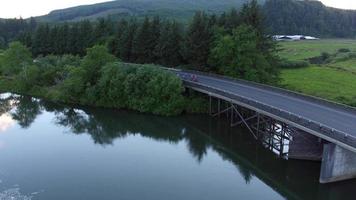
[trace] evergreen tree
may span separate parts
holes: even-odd
[[[157,63],[166,66],[176,66],[182,63],[182,57],[180,53],[182,38],[181,28],[179,24],[177,22],[169,23],[171,22],[167,22],[162,25],[162,27],[160,37],[156,46],[155,50],[155,54],[157,59]]]
[[[128,62],[132,61],[131,62],[135,60],[135,58],[132,52],[134,36],[136,35],[136,33],[138,26],[137,21],[134,19],[132,19],[127,26],[128,27],[123,27],[123,33],[118,42],[118,54],[120,55],[119,58],[120,58],[124,61]]]
[[[69,31],[70,29],[68,24],[66,23],[60,27],[58,31],[58,37],[57,39],[59,40],[57,45],[58,51],[59,55],[68,54],[70,53],[69,48],[68,46],[70,45],[69,40],[70,34],[69,36]]]
[[[59,54],[59,41],[58,39],[59,35],[58,30],[59,32],[59,28],[60,27],[56,26],[52,28],[48,31],[50,32],[49,37],[49,47],[48,54]]]
[[[207,65],[208,58],[209,56],[212,39],[212,30],[209,24],[208,16],[203,12],[197,12],[188,28],[188,31],[186,36],[185,41],[183,52],[184,57],[188,63],[188,64],[197,69],[202,70],[208,70]]]
[[[71,54],[76,55],[82,54],[83,48],[81,43],[80,45],[80,36],[79,27],[75,24],[71,26],[69,30],[69,34],[68,41],[67,52]]]
[[[24,45],[27,47],[32,47],[32,33],[28,31],[21,33],[18,37],[18,41],[19,41]],[[1,37],[0,38],[0,49],[6,45],[4,39],[3,41]]]
[[[147,56],[148,56],[145,62],[146,63],[152,63],[156,61],[157,59],[154,52],[155,48],[157,45],[160,37],[161,31],[161,22],[159,17],[157,16],[156,16],[151,23],[150,28],[147,50]]]
[[[240,15],[242,23],[252,27],[256,31],[257,37],[256,41],[257,43],[257,47],[265,56],[269,63],[274,64],[272,65],[277,65],[277,60],[278,60],[275,54],[276,52],[276,43],[272,38],[269,34],[268,36],[264,23],[264,17],[262,13],[262,10],[257,1],[258,0],[252,0],[248,3],[244,4],[244,5],[241,11]]]
[[[39,55],[43,55],[43,56],[47,55],[51,53],[50,50],[51,41],[50,40],[50,32],[49,25],[47,24],[43,25],[40,25],[37,29],[34,35],[33,44],[32,50],[33,50],[34,55],[38,56]]]
[[[79,52],[80,55],[84,55],[86,51],[86,49],[91,47],[93,46],[95,42],[93,26],[90,21],[86,20],[79,23],[79,27],[78,34],[79,34],[77,44]],[[96,31],[98,31],[97,29]]]
[[[151,33],[151,23],[148,17],[146,17],[143,23],[139,28],[134,38],[133,45],[133,49],[134,61],[138,63],[147,63],[150,61],[151,51],[151,41],[150,41],[152,36]]]
[[[94,30],[94,38],[96,42],[96,43],[101,44],[105,44],[105,43],[109,36],[113,34],[114,31],[112,21],[108,19],[103,18],[99,18]]]
[[[120,46],[119,48],[120,41],[124,34],[128,29],[128,22],[124,19],[122,19],[118,24],[117,30],[115,35],[109,40],[108,45],[109,52],[117,57],[120,57]]]

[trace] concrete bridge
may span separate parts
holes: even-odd
[[[173,70],[183,81],[185,87],[198,92],[208,95],[210,100],[210,114],[213,116],[226,116],[231,122],[231,126],[241,125],[245,125],[255,138],[262,141],[265,146],[285,157],[290,159],[313,160],[321,161],[320,183],[327,183],[356,178],[356,109],[347,106],[273,87],[246,81],[232,79],[227,77],[186,70]]]

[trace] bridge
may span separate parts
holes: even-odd
[[[230,78],[218,75],[186,70],[173,70],[183,81],[185,87],[192,90],[208,95],[210,103],[210,115],[215,117],[222,116],[226,116],[231,122],[231,126],[241,125],[245,125],[250,132],[256,139],[261,140],[264,145],[280,155],[291,159],[312,160],[321,161],[320,183],[327,183],[356,178],[356,109],[340,104],[274,87],[241,80],[237,80]]]

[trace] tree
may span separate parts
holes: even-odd
[[[133,53],[133,43],[134,37],[136,34],[137,29],[138,27],[137,22],[134,18],[133,20],[131,20],[127,26],[128,27],[123,27],[123,30],[125,30],[119,39],[118,44],[118,54],[120,55],[119,58],[120,58],[124,61],[128,62],[136,60],[135,59]]]
[[[107,64],[116,61],[115,57],[111,54],[109,53],[107,48],[105,46],[97,45],[87,50],[87,54],[83,59],[81,63],[80,68],[82,68],[84,72],[83,76],[83,80],[85,84],[86,91],[85,92],[85,97],[83,101],[88,104],[94,104],[100,97],[98,94],[97,84],[100,77],[100,73],[102,68],[103,67]]]
[[[99,45],[94,46],[94,47],[87,49],[87,53],[85,57],[83,59],[81,63],[80,67],[83,68],[86,73],[85,78],[87,85],[91,86],[96,84],[98,79],[98,75],[100,72],[102,67],[108,63],[114,62],[116,60],[114,56],[109,53],[107,48],[105,46]]]
[[[120,45],[120,40],[121,40],[126,30],[127,32],[128,28],[128,22],[124,19],[122,19],[118,24],[116,33],[110,38],[108,42],[108,46],[109,52],[117,57],[120,57],[120,48],[119,43]]]
[[[105,44],[106,41],[109,36],[113,34],[113,24],[111,20],[110,19],[100,18],[99,18],[94,30],[94,37],[96,42],[97,40],[97,44],[101,44],[101,45]]]
[[[39,56],[37,55],[42,55],[44,56],[50,54],[51,43],[50,38],[50,29],[48,24],[44,24],[46,25],[41,25],[39,26],[34,34],[33,46],[32,48],[34,55]]]
[[[82,43],[80,43],[81,36],[79,31],[79,27],[75,25],[74,25],[70,28],[69,33],[68,42],[69,40],[66,50],[67,52],[74,55],[82,55],[83,47]]]
[[[6,47],[6,43],[4,38],[0,36],[0,49],[4,49]]]
[[[95,44],[95,40],[93,27],[90,21],[86,20],[85,20],[79,23],[79,25],[78,36],[76,44],[77,44],[79,52],[79,55],[85,55],[86,49],[91,47]],[[96,31],[98,31],[97,29]],[[103,31],[105,31],[104,29]]]
[[[213,65],[217,65],[221,72],[225,74],[233,77],[245,79],[260,82],[266,83],[275,82],[278,77],[278,69],[271,64],[266,56],[258,47],[258,36],[257,32],[252,26],[242,25],[235,29],[234,28],[232,35],[225,35],[220,37],[217,42],[215,47],[212,50],[211,57],[210,61],[211,61]]]
[[[157,16],[155,17],[154,17],[152,22],[151,22],[149,31],[148,48],[148,58],[146,62],[147,63],[152,63],[157,60],[156,56],[154,52],[155,48],[157,45],[160,37],[161,31],[161,21],[159,17]]]
[[[5,75],[9,76],[16,75],[21,72],[24,68],[32,63],[32,57],[31,53],[28,48],[27,48],[19,42],[13,42],[11,43],[10,43],[9,47],[3,54],[0,61],[0,71]]]
[[[151,25],[150,21],[148,17],[146,17],[142,25],[141,25],[136,33],[135,37],[133,41],[133,46],[132,50],[134,57],[135,62],[140,63],[146,63],[150,61],[151,53],[150,51],[152,51],[150,42],[151,36]]]
[[[181,49],[182,37],[182,31],[180,26],[181,25],[176,22],[166,22],[166,23],[162,25],[161,32],[158,42],[155,48],[155,52],[157,63],[166,66],[176,66],[182,63],[182,58],[180,50]]]
[[[183,52],[184,57],[189,64],[196,69],[201,70],[208,70],[207,65],[208,58],[210,53],[210,49],[212,40],[212,30],[209,25],[209,21],[207,15],[203,12],[197,12],[194,17],[193,20],[189,26],[187,34],[185,38],[185,42]]]

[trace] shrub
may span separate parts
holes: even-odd
[[[25,66],[24,68],[20,73],[16,79],[18,84],[18,90],[22,92],[26,93],[35,86],[38,85],[38,81],[41,75],[40,72],[39,68],[35,65]]]
[[[351,52],[351,50],[346,48],[342,48],[338,49],[338,52],[341,53],[346,53]]]
[[[155,66],[149,65],[139,65],[120,63],[114,63],[106,65],[103,69],[101,77],[97,88],[100,94],[100,99],[98,102],[99,105],[108,107],[125,108],[123,107],[143,112],[148,112],[161,115],[174,115],[182,112],[184,104],[182,93],[184,89],[181,81],[178,77],[171,73]]]
[[[36,65],[38,66],[41,72],[41,76],[40,79],[41,85],[46,86],[52,86],[57,85],[63,82],[68,76],[69,70],[68,71],[69,66],[79,66],[80,64],[80,58],[76,56],[69,55],[57,56],[50,55],[45,57],[39,58],[35,60]]]
[[[348,52],[348,57],[351,59],[356,58],[356,52],[350,52],[349,54]]]
[[[83,79],[85,72],[82,68],[78,67],[68,67],[69,72],[68,73],[68,78],[64,80],[62,84],[59,87],[60,92],[59,99],[60,99],[64,102],[75,103],[80,103],[81,98],[83,98],[83,95],[85,91],[85,83]]]
[[[279,63],[280,68],[291,69],[304,68],[309,66],[309,63],[306,61],[294,61],[284,60]]]

